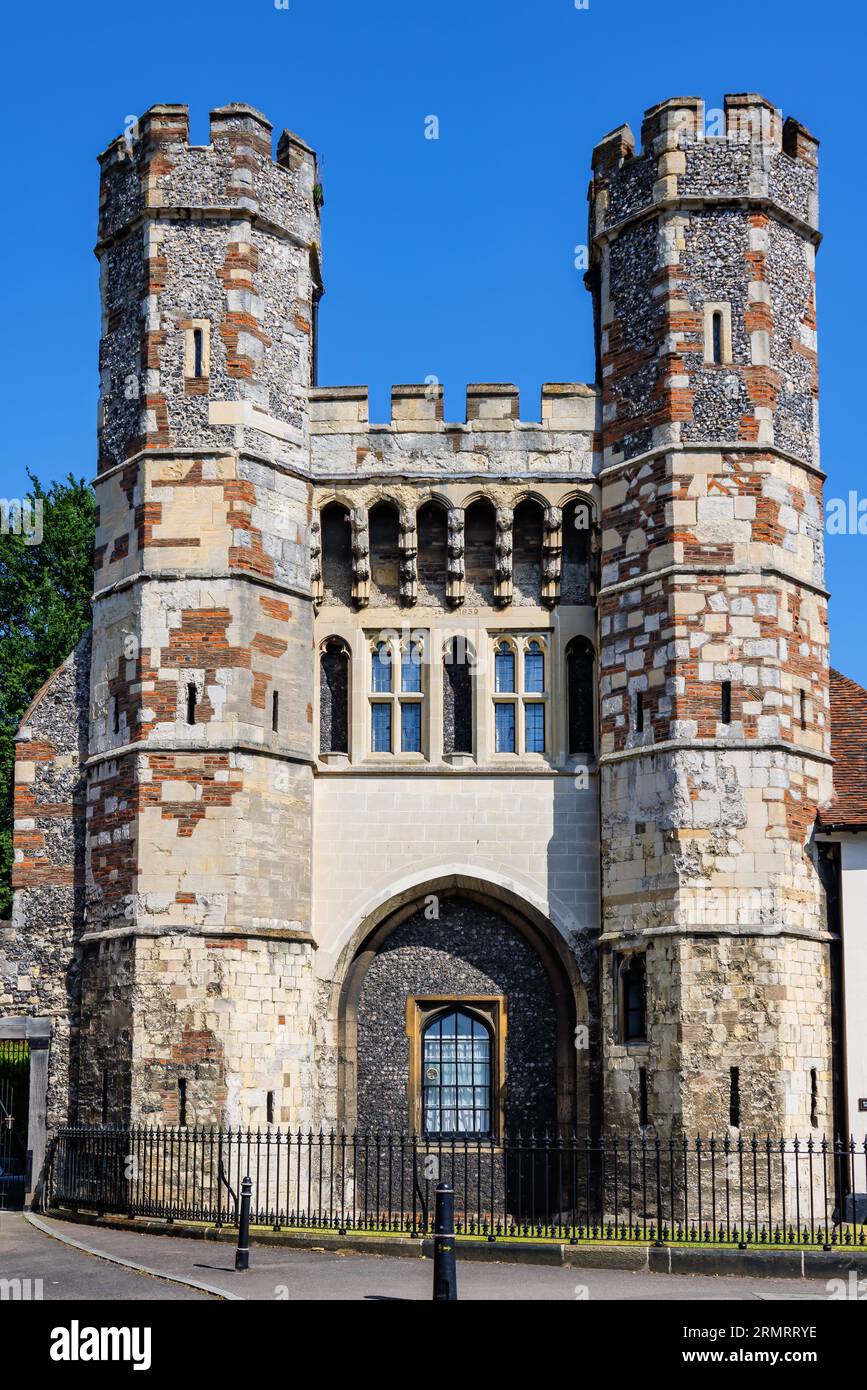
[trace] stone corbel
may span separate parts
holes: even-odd
[[[551,607],[559,601],[563,542],[562,526],[563,522],[562,508],[552,506],[545,509],[542,563],[542,602]]]
[[[352,596],[357,605],[362,608],[368,606],[370,591],[370,547],[367,510],[362,506],[352,509],[351,518],[353,575]]]
[[[322,551],[321,542],[321,521],[317,515],[310,523],[310,574],[311,592],[314,605],[318,607],[321,603],[323,598]]]
[[[411,508],[401,508],[399,514],[399,543],[400,559],[399,586],[401,603],[407,606],[415,604],[417,597],[417,545],[416,514]]]
[[[511,602],[513,591],[513,534],[512,530],[514,514],[511,508],[499,507],[496,512],[495,568],[494,585],[494,600],[503,607]]]
[[[460,606],[464,601],[464,582],[465,578],[464,543],[465,514],[463,508],[451,507],[448,512],[447,522],[448,528],[447,595],[447,600],[454,606]]]

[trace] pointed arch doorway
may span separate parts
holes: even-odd
[[[490,1134],[559,1128],[588,1129],[594,1114],[595,1070],[592,1066],[587,996],[576,962],[561,934],[536,911],[502,901],[496,889],[438,881],[429,891],[419,885],[410,898],[362,931],[347,967],[340,995],[338,1090],[338,1118],[348,1128],[384,1132],[453,1133],[480,1133],[483,1119]],[[433,1056],[431,1025],[455,1015],[454,1047],[440,1045],[438,1062]],[[488,1040],[482,1047],[480,1027]]]

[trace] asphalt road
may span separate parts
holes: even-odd
[[[189,1239],[108,1230],[52,1220],[43,1223],[53,1231],[105,1253],[146,1265],[159,1272],[209,1284],[243,1299],[297,1301],[430,1301],[432,1262],[361,1254],[252,1248],[250,1272],[235,1274],[232,1245]],[[824,1280],[797,1280],[671,1275],[458,1261],[458,1287],[461,1300],[534,1301],[616,1300],[621,1301],[717,1300],[728,1301],[826,1300],[828,1293]],[[44,1300],[212,1300],[205,1292],[123,1268],[70,1247],[29,1225],[20,1214],[0,1214],[0,1279],[41,1280]]]

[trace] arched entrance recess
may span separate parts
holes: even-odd
[[[534,1072],[540,1093],[550,1088],[550,1123],[585,1130],[590,1123],[595,1070],[592,1066],[587,992],[566,939],[540,909],[506,886],[452,873],[411,887],[373,909],[344,948],[339,976],[338,1121],[347,1127],[413,1128],[410,1015],[416,1000],[470,997],[482,1011],[493,997],[501,998],[510,1029],[503,1051],[504,1124],[538,1123],[523,1100]],[[366,1055],[370,1037],[382,1033],[381,1062]],[[382,1088],[383,1103],[378,1112],[371,1104],[371,1075]],[[528,1018],[535,1008],[538,1024],[531,1030]]]

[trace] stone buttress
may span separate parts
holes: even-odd
[[[606,1120],[627,1130],[637,1122],[716,1133],[728,1123],[764,1133],[828,1132],[831,1104],[828,951],[824,899],[809,846],[817,809],[830,791],[827,615],[823,567],[822,479],[818,459],[814,261],[817,242],[817,144],[804,128],[755,95],[725,98],[725,134],[708,137],[702,101],[676,97],[646,112],[638,154],[624,125],[594,150],[590,219],[591,263],[603,408],[603,555],[599,598],[603,919],[601,936]],[[634,952],[645,952],[647,1026],[644,1040],[626,1041],[619,981]]]
[[[98,501],[87,809],[87,887],[79,1118],[86,1121],[305,1123],[310,1112],[312,1058],[310,917],[312,634],[308,549],[310,510],[308,411],[316,299],[321,291],[315,154],[285,131],[273,162],[270,123],[246,105],[230,105],[212,112],[209,146],[190,146],[186,106],[154,106],[102,155],[99,238],[102,314]]]

